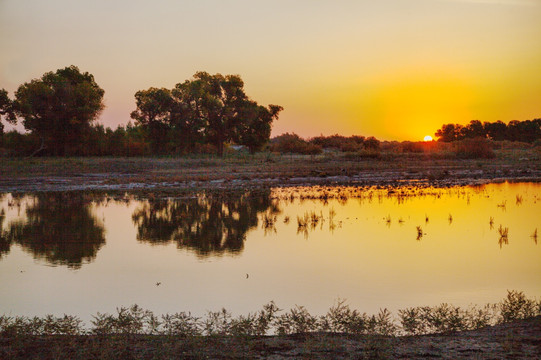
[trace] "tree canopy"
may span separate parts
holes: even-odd
[[[138,91],[135,95],[137,109],[130,115],[140,124],[148,128],[152,141],[159,142],[164,140],[159,133],[151,129],[159,127],[170,130],[175,136],[172,142],[183,148],[190,139],[200,139],[215,146],[218,155],[222,157],[224,150],[224,143],[233,141],[241,145],[246,145],[253,153],[269,140],[272,121],[278,118],[278,114],[283,108],[277,105],[261,106],[247,96],[244,91],[244,83],[238,75],[225,75],[218,74],[212,75],[206,72],[197,72],[192,79],[178,84],[172,90],[151,88],[147,90]]]
[[[36,134],[41,138],[43,148],[53,155],[65,155],[70,153],[80,142],[82,134],[88,129],[92,121],[96,119],[104,107],[103,100],[104,90],[99,87],[95,81],[93,75],[87,72],[81,73],[77,67],[72,65],[63,69],[59,69],[55,72],[47,72],[39,79],[35,79],[20,86],[16,92],[14,106],[17,115],[23,118],[23,124],[26,130]]]
[[[4,126],[1,121],[2,116],[8,123],[15,124],[16,120],[16,116],[14,111],[13,102],[9,99],[7,91],[5,89],[1,89],[0,92],[0,135],[4,134],[3,133]]]
[[[480,137],[498,141],[506,140],[527,142],[531,143],[538,139],[541,139],[541,119],[519,121],[515,120],[511,121],[507,124],[501,121],[481,123],[479,120],[472,120],[468,125],[452,124],[444,124],[435,134],[439,141],[446,142]]]

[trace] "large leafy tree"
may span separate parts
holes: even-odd
[[[104,107],[103,100],[104,92],[95,81],[93,75],[87,72],[81,73],[77,67],[72,65],[63,69],[59,69],[55,72],[47,72],[39,79],[35,79],[20,86],[15,94],[15,108],[17,115],[23,118],[23,124],[26,129],[38,135],[42,141],[41,149],[46,148],[49,153],[55,155],[66,155],[71,153],[80,145],[82,134],[89,129],[92,121],[96,119]]]
[[[146,130],[147,134],[150,140],[153,153],[163,153],[166,149],[167,139],[168,133],[171,128],[171,116],[173,108],[173,99],[170,90],[163,88],[156,88],[152,87],[147,90],[143,90],[136,92],[135,96],[137,109],[131,113],[131,117]]]
[[[284,109],[280,106],[274,105],[269,105],[269,107],[262,106],[253,101],[249,101],[241,108],[240,113],[241,121],[237,130],[235,141],[239,144],[246,145],[252,154],[261,149],[269,140],[271,132],[271,125],[273,120],[278,118],[278,113]]]
[[[206,72],[197,72],[192,79],[176,85],[175,93],[181,107],[186,111],[185,115],[194,124],[196,128],[201,127],[205,140],[216,147],[218,156],[223,156],[224,143],[236,140],[241,142],[246,141],[246,145],[256,148],[270,136],[270,125],[272,120],[276,119],[281,107],[272,105],[268,108],[260,107],[244,93],[244,83],[238,75],[224,75],[218,74],[212,75]],[[250,123],[262,130],[261,136],[257,139],[249,134]]]
[[[9,98],[7,91],[5,89],[1,89],[0,92],[0,137],[3,133],[4,126],[1,121],[1,118],[4,118],[8,122],[12,124],[16,124],[16,118],[14,110],[13,103]]]

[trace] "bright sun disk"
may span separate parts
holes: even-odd
[[[426,135],[424,138],[424,141],[428,141],[426,142],[431,141],[434,139],[430,136],[430,135]]]

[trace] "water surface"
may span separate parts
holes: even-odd
[[[502,183],[474,187],[434,188],[364,188],[334,187],[282,188],[227,196],[198,194],[188,197],[156,200],[80,193],[46,193],[31,195],[0,195],[0,312],[15,315],[73,314],[87,320],[97,312],[114,312],[115,308],[136,303],[157,313],[189,311],[197,315],[224,307],[238,314],[247,314],[273,299],[282,309],[304,304],[312,314],[323,314],[338,298],[346,299],[352,307],[372,314],[385,306],[393,311],[410,306],[438,304],[442,302],[464,305],[499,301],[511,289],[524,291],[528,296],[541,296],[541,247],[536,236],[541,227],[541,185],[533,183]]]

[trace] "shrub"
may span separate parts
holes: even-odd
[[[424,152],[424,148],[422,143],[418,142],[403,141],[400,145],[402,152],[413,153],[420,153]]]
[[[455,152],[457,157],[462,158],[468,159],[477,158],[494,158],[495,154],[492,148],[490,143],[487,139],[481,138],[476,138],[472,139],[465,139],[455,143]]]
[[[271,139],[270,146],[271,151],[275,152],[286,153],[293,153],[311,155],[320,154],[322,150],[321,146],[311,143],[307,142],[296,134],[291,134],[287,133]]]
[[[376,150],[376,151],[380,149],[380,141],[378,140],[374,137],[370,137],[366,139],[365,140],[363,144],[364,149],[369,150]]]
[[[507,322],[516,320],[520,319],[524,319],[535,316],[540,314],[538,305],[534,300],[526,298],[525,294],[523,292],[513,291],[508,291],[507,297],[499,304],[500,312],[500,322]]]

